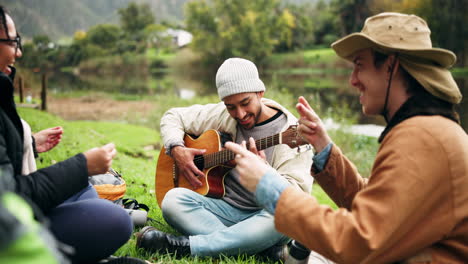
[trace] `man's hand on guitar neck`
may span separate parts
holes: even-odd
[[[187,180],[193,187],[198,188],[202,186],[202,182],[197,177],[205,176],[203,172],[197,168],[194,162],[194,157],[198,155],[202,155],[207,151],[203,149],[188,148],[181,146],[175,146],[171,151],[171,155],[175,162],[179,171],[179,175],[183,175]]]
[[[255,141],[251,136],[249,139],[248,150],[260,157],[264,162],[268,164],[265,153],[263,150],[259,151],[258,150],[256,146]]]

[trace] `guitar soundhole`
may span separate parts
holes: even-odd
[[[198,169],[202,171],[204,168],[204,159],[203,155],[196,155],[194,159],[194,163]]]

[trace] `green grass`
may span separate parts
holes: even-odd
[[[174,53],[165,53],[161,52],[154,48],[149,48],[151,49],[147,49],[145,56],[149,59],[151,60],[155,60],[159,59],[163,61],[167,66],[167,62],[174,58],[177,55]]]
[[[455,68],[451,69],[452,74],[456,77],[468,77],[468,67],[464,67],[466,68]]]
[[[176,233],[162,218],[160,210],[156,202],[154,191],[154,181],[157,158],[161,147],[160,136],[154,123],[159,124],[160,116],[164,111],[175,105],[182,106],[194,104],[194,100],[176,101],[167,97],[154,99],[161,104],[154,114],[151,120],[153,128],[117,122],[66,121],[55,116],[38,110],[22,108],[19,109],[20,114],[31,126],[34,132],[53,126],[60,125],[65,129],[62,141],[57,147],[46,153],[42,153],[37,161],[39,168],[58,162],[78,153],[85,151],[93,147],[102,145],[112,142],[116,144],[118,153],[111,166],[122,174],[127,184],[127,189],[125,197],[134,198],[140,202],[150,206],[149,217],[156,220],[150,224],[164,231]],[[131,239],[117,251],[115,255],[125,255],[147,259],[156,263],[265,263],[251,256],[223,257],[219,259],[205,258],[186,258],[179,260],[175,260],[169,255],[149,254],[135,249],[135,239],[133,235]],[[358,159],[357,167],[368,172],[377,146],[376,139],[354,136],[341,132],[331,132],[336,143],[343,144],[343,152]],[[312,193],[317,199],[319,203],[336,208],[336,206],[318,185],[314,184]],[[206,103],[215,98],[208,98],[198,103]],[[285,105],[289,98],[283,96]]]
[[[303,51],[303,55],[305,60],[308,64],[318,64],[322,63],[324,64],[328,64],[332,63],[338,59],[338,57],[334,51],[330,48],[323,48],[321,49],[315,49]]]
[[[331,199],[318,184],[314,183],[313,186],[312,191],[312,195],[317,199],[318,203],[323,205],[327,205],[334,209],[335,209],[339,208],[337,206]]]
[[[335,144],[340,147],[340,148],[350,161],[351,161],[355,164],[357,168],[361,175],[366,178],[370,176],[373,163],[379,146],[376,138],[360,135],[351,135],[345,131],[341,130],[333,130],[329,133]]]
[[[162,217],[154,195],[154,182],[156,162],[156,158],[159,154],[159,135],[157,131],[145,127],[119,123],[79,121],[65,121],[55,116],[37,110],[20,108],[20,115],[30,124],[33,131],[37,131],[53,126],[60,125],[65,129],[62,141],[57,147],[47,153],[40,154],[37,167],[41,168],[65,159],[80,152],[86,151],[90,148],[112,142],[116,144],[118,153],[111,166],[122,174],[127,184],[127,189],[125,197],[130,197],[150,206],[149,217],[156,220],[152,224],[162,230],[175,233],[173,229],[166,224]],[[135,249],[135,239],[133,235],[130,240],[116,252],[116,255],[127,255],[147,259],[156,263],[211,263],[220,261],[209,258],[187,258],[175,261],[170,255],[149,254]],[[240,256],[238,257],[221,257],[222,263],[263,263],[252,257]]]
[[[265,62],[268,69],[273,70],[284,69],[293,69],[297,71],[299,69],[322,68],[334,69],[333,65],[340,60],[339,58],[331,48],[323,48],[319,49],[315,49],[295,51],[296,52],[278,53],[274,54],[267,58]]]

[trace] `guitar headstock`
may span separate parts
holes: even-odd
[[[308,144],[308,142],[302,138],[299,134],[297,130],[297,125],[291,125],[288,129],[282,132],[281,135],[282,144],[286,144],[287,145],[291,148],[297,147],[303,145]]]

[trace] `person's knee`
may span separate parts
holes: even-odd
[[[163,217],[167,220],[175,219],[179,214],[183,212],[185,205],[192,200],[191,196],[194,192],[188,189],[184,188],[174,188],[167,192],[162,202],[161,208]]]
[[[87,263],[101,259],[113,253],[128,241],[133,231],[133,224],[131,218],[123,208],[109,201],[102,199],[87,199],[81,201],[67,204],[56,209],[49,217],[51,221],[51,229],[58,240],[75,248],[76,254],[73,258],[80,261],[80,263]],[[76,226],[80,227],[78,230]]]
[[[109,232],[115,232],[115,230],[119,230],[118,234],[115,236],[119,236],[122,241],[127,241],[130,237],[133,231],[133,223],[131,218],[127,211],[126,211],[121,207],[110,202],[105,200],[99,199],[100,205],[102,211],[105,215],[104,219],[107,219],[107,223],[104,225],[107,225]]]
[[[174,188],[169,191],[166,194],[162,202],[161,209],[163,213],[169,213],[175,210],[179,209],[182,199],[187,196],[189,190],[184,188]]]
[[[123,209],[118,206],[115,207],[119,207],[115,209],[114,208],[117,221],[116,219],[116,224],[121,231],[122,229],[122,233],[125,237],[126,234],[127,239],[130,237],[133,231],[133,223],[131,217],[126,210]]]

